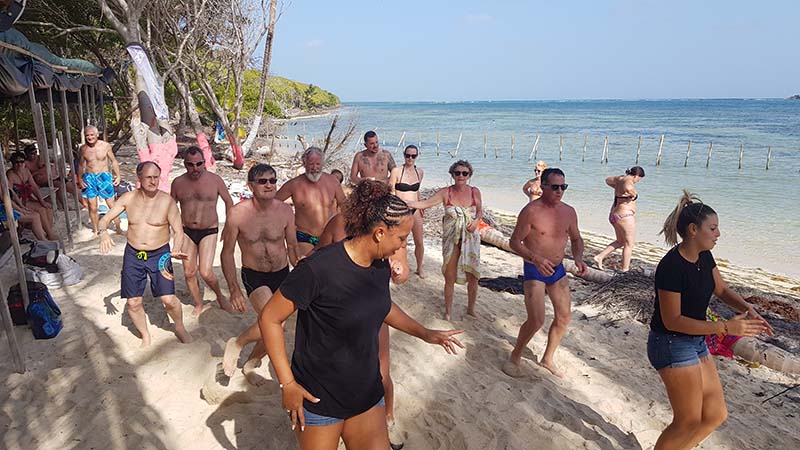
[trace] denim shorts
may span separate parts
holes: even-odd
[[[700,359],[710,354],[706,343],[705,336],[693,336],[673,334],[663,334],[650,331],[647,344],[647,351],[649,360],[651,364],[657,371],[667,367],[673,368],[696,365],[700,363]]]
[[[329,417],[316,414],[309,411],[304,407],[303,410],[305,421],[305,426],[324,426],[336,424],[341,422],[345,420],[345,419]],[[385,406],[385,398],[381,396],[381,399],[373,406]]]

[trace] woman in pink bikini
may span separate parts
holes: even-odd
[[[614,189],[614,199],[609,216],[609,220],[615,232],[616,239],[594,258],[598,268],[603,269],[603,259],[617,249],[622,248],[622,265],[621,269],[624,273],[630,269],[631,257],[636,235],[636,224],[635,219],[637,194],[635,186],[646,174],[641,166],[634,166],[627,170],[623,176],[612,176],[605,179],[606,184]]]

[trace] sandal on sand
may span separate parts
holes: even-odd
[[[517,365],[510,361],[506,361],[502,367],[502,371],[506,374],[514,378],[521,378],[527,376],[528,372],[523,368],[522,364]]]

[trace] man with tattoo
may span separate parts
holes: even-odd
[[[390,152],[380,148],[377,135],[374,131],[368,131],[364,136],[365,149],[357,153],[354,158],[351,169],[350,178],[350,182],[353,186],[365,179],[370,179],[388,183],[391,170],[397,166]]]

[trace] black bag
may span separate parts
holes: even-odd
[[[27,324],[27,318],[22,295],[21,292],[20,285],[16,283],[9,291],[7,299],[8,308],[14,325],[18,326]],[[29,292],[38,285],[45,286],[40,283],[32,282],[27,282]]]
[[[36,283],[35,289],[29,289],[29,296],[30,302],[27,309],[27,316],[35,339],[50,339],[56,336],[60,332],[63,327],[63,323],[61,319],[61,312],[59,308],[48,291],[46,286],[40,283]]]

